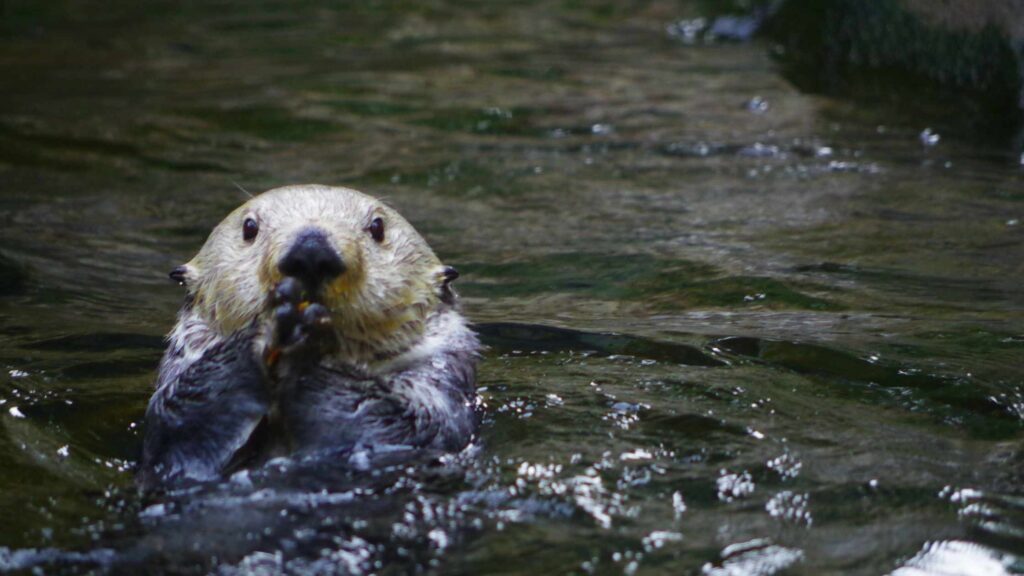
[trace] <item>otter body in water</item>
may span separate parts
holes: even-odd
[[[281,455],[351,458],[354,454],[403,448],[461,449],[471,441],[478,423],[474,384],[479,342],[456,309],[456,297],[450,285],[458,273],[442,264],[419,234],[396,212],[370,196],[348,189],[309,185],[278,188],[251,199],[219,224],[195,258],[170,274],[189,291],[160,366],[156,390],[148,406],[139,481],[146,489],[184,480],[209,480],[240,466]]]

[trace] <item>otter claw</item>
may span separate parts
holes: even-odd
[[[290,277],[281,281],[270,294],[269,300],[273,308],[273,343],[269,348],[265,356],[268,366],[274,366],[282,355],[295,356],[304,356],[308,353],[321,354],[331,346],[333,332],[330,311],[322,304],[305,300],[301,283]]]
[[[330,328],[331,324],[331,320],[329,311],[324,305],[317,303],[305,303],[306,305],[302,312],[302,319],[303,323],[315,331],[319,332]]]
[[[302,284],[296,279],[291,277],[287,277],[276,285],[270,296],[270,302],[271,306],[278,306],[287,303],[300,303],[304,296]]]
[[[287,346],[293,338],[293,334],[299,323],[300,317],[295,306],[289,303],[284,303],[273,310],[274,334],[273,340],[275,344],[274,348],[281,348]]]

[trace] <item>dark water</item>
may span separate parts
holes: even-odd
[[[1024,174],[1013,146],[945,133],[958,111],[925,104],[915,111],[803,94],[779,75],[766,44],[686,43],[664,31],[667,24],[699,14],[689,3],[472,4],[373,2],[357,7],[294,3],[11,3],[0,4],[0,546],[0,569],[308,573],[880,574],[1024,572],[1024,292]],[[445,261],[460,268],[465,307],[491,347],[480,369],[487,420],[478,446],[456,457],[360,473],[324,472],[292,461],[160,502],[142,501],[131,486],[140,422],[163,343],[182,295],[165,274],[196,251],[212,226],[244,198],[235,183],[254,191],[301,181],[349,185],[386,198],[422,231]],[[927,127],[941,136],[931,147],[918,136]]]

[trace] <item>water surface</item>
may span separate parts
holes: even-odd
[[[699,15],[697,4],[431,3],[374,2],[358,8],[304,3],[4,5],[0,34],[0,463],[0,571],[40,566],[50,571],[121,571],[383,573],[869,574],[979,568],[1019,572],[1024,545],[1024,375],[1024,188],[1018,150],[947,131],[958,111],[922,105],[919,113],[801,93],[779,74],[768,44],[685,43],[665,32],[667,23]],[[143,411],[181,294],[165,273],[192,256],[216,223],[251,192],[303,181],[347,185],[384,197],[418,227],[443,259],[459,269],[464,306],[490,347],[479,372],[487,416],[480,441],[464,454],[365,472],[326,471],[291,461],[163,501],[142,500],[131,487]],[[926,127],[941,136],[933,146],[921,141]]]

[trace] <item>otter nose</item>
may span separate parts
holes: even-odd
[[[302,281],[310,291],[314,291],[318,286],[339,276],[345,272],[345,267],[344,263],[339,255],[322,232],[314,228],[301,232],[279,263],[278,268],[284,275],[295,277]]]

